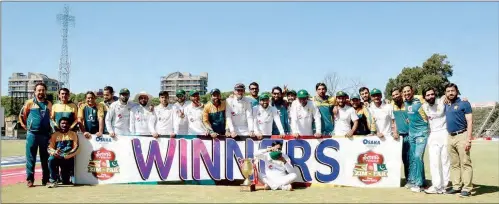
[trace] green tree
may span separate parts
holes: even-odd
[[[1,99],[1,106],[4,107],[5,111],[4,116],[6,117],[17,114],[13,112],[12,107],[12,101],[10,96],[2,96]]]
[[[151,104],[155,106],[159,105],[160,103],[159,97],[155,97],[151,100]]]

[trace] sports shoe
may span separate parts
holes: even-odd
[[[48,184],[48,188],[55,188],[59,185],[58,184],[57,182],[53,182]]]
[[[460,192],[460,190],[456,190],[451,188],[452,189],[448,189],[445,193],[446,194],[455,194]]]
[[[460,195],[458,196],[463,197],[470,197],[471,195],[471,193],[467,191],[461,191]]]
[[[412,188],[413,186],[414,185],[410,183],[406,183],[404,187],[408,189]]]
[[[423,191],[427,194],[442,194],[443,192],[443,191],[433,186],[432,186],[427,189]]]
[[[293,190],[291,184],[289,184],[281,186],[281,189],[285,191],[292,191]]]
[[[414,192],[418,192],[418,193],[422,191],[422,188],[418,186],[414,186],[409,189]]]
[[[34,187],[33,181],[27,181],[27,187],[29,188]]]

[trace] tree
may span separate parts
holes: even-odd
[[[334,96],[339,87],[340,81],[341,80],[339,76],[336,72],[331,72],[333,73],[327,74],[324,78],[323,83],[326,84],[327,88],[327,92],[326,94],[330,96]]]
[[[359,88],[363,86],[364,86],[360,79],[358,78],[351,78],[349,79],[340,77],[339,73],[333,72],[334,73],[327,74],[322,82],[325,83],[327,87],[327,92],[326,94],[330,96],[335,96],[337,91],[343,91],[349,94],[358,93]]]
[[[422,67],[418,66],[414,67],[404,67],[401,72],[395,79],[391,78],[389,79],[385,88],[385,97],[391,100],[391,90],[395,87],[400,87],[407,84],[411,85],[414,88],[415,94],[423,94],[422,91],[427,88],[434,87],[437,91],[437,97],[444,95],[444,88],[445,84],[449,82],[448,78],[452,76],[453,72],[452,66],[447,59],[447,55],[434,54],[423,63]]]

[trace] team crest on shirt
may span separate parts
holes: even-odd
[[[454,108],[454,110],[457,110],[458,109],[458,105],[455,105]]]
[[[412,113],[413,111],[413,110],[412,106],[408,106],[408,108],[407,106],[408,112]]]
[[[121,119],[122,117],[121,113],[120,115],[119,113],[117,117]]]
[[[236,113],[235,112],[231,112],[232,117],[233,116],[236,116]]]
[[[194,119],[192,118],[189,120],[192,122],[194,122]]]
[[[271,164],[269,164],[268,168],[271,169],[273,169],[273,165]]]
[[[139,123],[141,119],[140,118],[140,117],[136,117],[136,121],[139,121]]]

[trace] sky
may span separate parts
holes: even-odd
[[[126,87],[134,94],[144,90],[156,96],[160,90],[160,77],[176,71],[189,72],[196,75],[202,72],[209,72],[208,90],[216,87],[229,92],[236,83],[259,82],[261,91],[270,90],[273,86],[286,84],[294,90],[305,89],[314,94],[315,84],[323,79],[325,75],[336,72],[344,80],[343,87],[348,86],[351,79],[358,80],[369,87],[383,90],[389,78],[397,76],[403,67],[419,66],[434,53],[446,54],[454,69],[454,75],[449,79],[458,85],[462,94],[472,102],[499,101],[499,2],[276,2],[70,2],[69,7],[76,20],[75,27],[70,29],[69,40],[69,53],[71,60],[71,91],[79,93],[98,89],[110,84],[117,90]],[[1,95],[8,95],[8,77],[14,72],[41,72],[57,80],[61,43],[61,28],[56,19],[56,15],[63,10],[64,2],[1,2]]]

